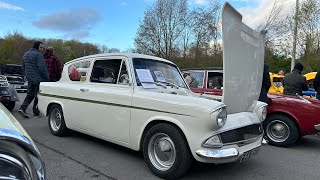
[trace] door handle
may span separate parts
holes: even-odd
[[[88,89],[81,88],[80,91],[83,92],[88,92],[90,90]]]

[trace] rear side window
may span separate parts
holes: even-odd
[[[116,84],[118,79],[119,73],[120,72],[121,74],[120,68],[122,61],[122,59],[112,59],[108,60],[98,60],[94,63],[91,75],[91,82],[102,83]]]
[[[220,72],[208,72],[208,82],[207,87],[210,89],[223,89],[223,74]]]
[[[72,81],[86,81],[90,66],[90,61],[88,60],[86,61],[82,61],[74,63],[70,65],[69,65],[68,69],[69,79]]]

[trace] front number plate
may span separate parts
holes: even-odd
[[[255,148],[246,152],[244,152],[240,159],[240,163],[244,162],[250,158],[258,154],[260,150],[260,147],[256,147],[258,148]]]

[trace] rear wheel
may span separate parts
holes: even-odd
[[[15,105],[15,101],[6,101],[8,102],[3,102],[3,105],[10,111],[12,111],[14,109]]]
[[[273,145],[283,147],[289,146],[295,143],[299,138],[299,132],[298,128],[292,119],[284,115],[276,114],[275,114],[268,117],[267,118],[264,123],[264,127],[266,135],[266,137],[271,145]]]
[[[57,136],[64,136],[68,133],[69,129],[66,126],[64,119],[63,112],[60,105],[54,104],[56,105],[52,105],[52,106],[50,109],[48,119],[49,128],[52,134],[53,134]]]
[[[161,123],[156,125],[149,129],[144,139],[143,146],[143,152],[144,158],[147,164],[153,173],[158,176],[162,178],[169,179],[175,179],[180,177],[184,175],[189,169],[191,165],[192,159],[188,144],[182,132],[177,128],[169,124],[165,124]]]

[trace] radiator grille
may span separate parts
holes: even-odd
[[[263,132],[262,126],[260,125],[254,124],[256,125],[252,125],[236,129],[221,133],[220,136],[221,140],[223,144],[233,143],[248,140],[253,139],[261,135]]]

